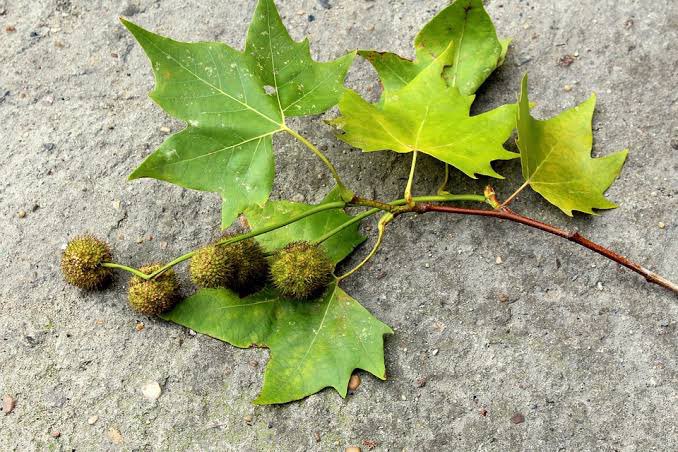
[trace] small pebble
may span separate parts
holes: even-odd
[[[292,198],[291,198],[293,202],[298,202],[300,203],[305,201],[305,196],[302,194],[296,193],[298,194],[293,195]]]
[[[355,391],[360,385],[361,383],[361,379],[359,375],[357,374],[353,374],[350,378],[348,385],[348,389],[351,391]]]
[[[604,288],[602,282],[598,281],[596,286],[597,288],[597,290],[602,291]]]
[[[498,295],[499,302],[503,303],[507,303],[509,301],[509,297],[508,294],[504,293],[502,293]]]
[[[573,88],[571,85],[567,84],[563,88],[565,92],[571,92]]]
[[[361,448],[356,446],[350,446],[346,448],[345,447],[345,452],[361,452]]]
[[[439,349],[435,349],[432,351],[432,355],[435,356],[439,353]]]
[[[95,425],[99,418],[97,415],[93,415],[95,416],[92,416],[87,419],[87,423],[90,425]]]
[[[15,400],[11,395],[7,394],[6,393],[3,397],[2,410],[3,408],[4,415],[7,415],[11,413],[14,409],[16,405],[16,401]]]
[[[25,218],[27,214],[26,215],[26,211],[22,210],[19,210],[17,214],[18,217],[21,218]]]
[[[52,435],[50,436],[54,438],[58,438],[62,435],[61,434],[60,432],[55,430],[56,431],[52,431],[50,435]]]
[[[123,443],[123,437],[121,433],[117,428],[113,427],[111,427],[107,432],[106,434],[110,441],[115,444],[118,445]]]
[[[171,129],[168,127],[164,126],[159,128],[160,132],[164,133],[166,134],[171,132]]]
[[[495,260],[495,262],[498,266],[499,265],[503,263],[503,260],[501,256],[497,256]]]
[[[525,420],[525,418],[523,414],[519,413],[515,413],[510,419],[513,424],[520,424],[524,422]]]
[[[247,425],[252,425],[253,421],[253,417],[251,415],[247,415],[243,417],[243,419]]]
[[[9,25],[5,27],[5,31],[8,33],[11,33],[16,32],[16,28],[12,25]]]
[[[189,335],[194,336],[198,335],[197,334],[194,330],[190,329],[189,330]]]
[[[362,444],[367,447],[368,450],[372,450],[378,446],[379,445],[377,441],[366,439],[362,441]]]
[[[569,67],[575,60],[575,58],[571,55],[568,54],[563,56],[559,59],[558,65],[562,67]]]
[[[138,332],[142,331],[145,327],[145,325],[144,323],[140,321],[136,321],[135,328],[136,331]]]
[[[144,397],[150,400],[157,400],[160,396],[162,391],[160,385],[156,382],[149,382],[142,386],[141,391]]]
[[[658,222],[658,227],[661,229],[665,229],[666,225],[666,224],[662,222]]]

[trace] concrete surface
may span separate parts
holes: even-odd
[[[0,450],[343,450],[346,446],[378,444],[377,450],[675,450],[678,446],[678,299],[575,245],[523,228],[487,219],[434,216],[401,220],[391,227],[383,250],[363,273],[346,281],[346,289],[397,332],[386,343],[388,382],[365,376],[357,392],[344,400],[331,390],[287,406],[255,407],[250,403],[260,387],[266,350],[240,350],[169,324],[135,315],[127,307],[124,274],[104,293],[83,294],[62,282],[57,261],[67,239],[85,230],[109,238],[119,261],[135,263],[171,258],[216,235],[220,217],[218,197],[151,181],[126,182],[125,177],[164,137],[161,127],[181,129],[146,98],[153,81],[146,58],[116,19],[121,14],[150,28],[183,40],[221,40],[240,48],[255,0],[183,0],[123,2],[74,0],[0,0],[0,275],[0,392],[16,398],[16,409],[0,418]],[[596,153],[606,153],[628,146],[632,150],[622,176],[608,194],[622,206],[598,217],[569,220],[534,194],[522,195],[515,208],[539,218],[581,231],[678,281],[677,188],[678,140],[678,6],[674,0],[531,1],[493,0],[487,5],[501,35],[514,37],[508,60],[479,95],[478,110],[516,99],[521,74],[530,71],[531,98],[538,102],[537,115],[551,115],[597,92],[600,100],[595,123]],[[388,49],[411,56],[411,42],[418,29],[447,2],[441,0],[279,0],[280,9],[295,38],[311,35],[316,56],[326,60],[354,47]],[[316,118],[296,122],[303,133],[325,148],[358,192],[386,199],[397,197],[408,171],[409,159],[386,153],[364,156],[333,139],[331,131]],[[291,139],[278,136],[276,196],[319,200],[329,189],[329,179],[316,159]],[[351,70],[350,85],[375,97],[378,84],[372,71],[361,61]],[[424,158],[416,187],[421,194],[441,178],[440,166]],[[495,184],[504,197],[519,183],[517,162],[498,165],[512,181]],[[148,381],[159,383],[163,394],[154,402],[140,392]],[[457,192],[481,187],[455,173],[452,182]],[[568,68],[557,63],[566,54],[579,55]]]

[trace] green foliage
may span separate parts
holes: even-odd
[[[101,263],[110,262],[112,258],[110,247],[106,242],[102,241],[91,235],[84,235],[75,238],[70,241],[65,249],[61,259],[61,269],[65,280],[70,284],[85,290],[96,290],[101,288],[110,281],[112,273],[111,269],[102,267]]]
[[[331,385],[345,397],[348,380],[354,368],[365,369],[380,378],[385,378],[382,335],[393,332],[387,326],[377,320],[356,301],[333,283],[319,298],[301,303],[283,296],[271,287],[243,298],[228,290],[203,290],[178,304],[172,311],[162,317],[240,347],[263,346],[271,347],[271,359],[267,365],[262,392],[255,402],[260,404],[281,403],[297,400]],[[319,213],[256,238],[266,249],[277,250],[296,240],[314,241],[352,218],[345,213],[337,209]],[[248,212],[249,225],[257,229],[313,207],[304,203],[270,202],[263,208]],[[336,243],[330,258],[337,263],[365,239],[357,232],[357,223],[323,243]],[[322,202],[333,202],[339,194],[334,190]]]
[[[271,266],[271,278],[274,286],[280,294],[290,299],[305,300],[317,297],[323,292],[334,278],[333,275],[334,265],[322,248],[305,241],[291,242],[277,253]]]
[[[123,23],[141,45],[149,59],[155,76],[156,85],[150,97],[169,114],[189,124],[185,129],[170,137],[131,174],[130,179],[149,177],[164,180],[189,188],[220,193],[223,199],[222,224],[225,228],[247,207],[264,204],[270,193],[275,172],[272,148],[272,134],[287,130],[284,117],[321,113],[336,104],[343,91],[343,80],[354,56],[349,54],[331,63],[316,63],[311,60],[307,41],[296,43],[292,41],[282,23],[272,0],[260,0],[249,33],[245,52],[240,52],[222,43],[191,43],[179,42],[150,32],[124,19]],[[266,86],[273,88],[273,93],[267,93]]]
[[[239,347],[264,346],[270,348],[270,359],[265,368],[263,387],[254,404],[284,403],[303,398],[330,386],[346,397],[348,381],[354,369],[364,369],[381,379],[385,379],[383,347],[383,335],[393,333],[390,328],[375,318],[356,301],[333,283],[320,299],[302,303],[285,299],[269,288],[244,299],[225,289],[204,289],[182,302],[173,310],[162,316],[166,319]]]
[[[341,130],[340,139],[366,152],[388,150],[400,153],[423,152],[455,167],[471,178],[482,175],[500,178],[491,162],[521,158],[525,183],[569,215],[575,210],[592,214],[594,210],[616,207],[603,196],[623,165],[627,151],[591,159],[593,98],[545,122],[531,118],[525,77],[519,102],[473,116],[469,114],[478,88],[504,60],[510,41],[500,41],[481,0],[457,0],[432,19],[415,38],[416,59],[412,62],[392,53],[359,51],[376,68],[384,88],[380,102],[371,104],[342,85],[356,52],[324,64],[312,61],[308,41],[295,42],[284,27],[273,0],[258,0],[243,52],[221,43],[185,43],[166,38],[123,20],[150,60],[156,83],[150,97],[170,115],[187,123],[186,129],[170,137],[133,172],[130,178],[151,177],[194,189],[219,193],[223,201],[221,225],[226,228],[241,212],[250,230],[241,236],[226,235],[221,241],[175,259],[165,266],[153,265],[136,270],[110,261],[108,246],[69,244],[61,264],[67,281],[80,287],[95,288],[111,275],[108,267],[125,269],[135,274],[130,283],[129,300],[133,308],[145,314],[165,313],[161,317],[239,347],[266,346],[271,352],[257,404],[286,403],[332,386],[344,397],[350,375],[357,367],[385,379],[383,336],[393,331],[337,286],[377,253],[388,224],[404,213],[443,211],[509,219],[567,237],[578,237],[502,208],[490,186],[483,195],[444,195],[410,199],[415,157],[403,199],[387,203],[355,196],[340,180],[336,169],[320,150],[286,124],[286,117],[317,115],[338,104],[342,116],[331,122]],[[330,170],[338,185],[318,206],[287,201],[269,201],[274,175],[272,135],[286,131],[310,149]],[[337,279],[333,268],[366,239],[359,232],[360,219],[385,211],[378,226],[378,238],[370,254],[357,266]],[[191,258],[191,279],[201,290],[177,304],[179,286],[172,266]],[[427,204],[419,202],[477,201],[490,203],[494,211]],[[517,125],[520,155],[503,148]],[[370,207],[353,217],[343,207]]]
[[[450,46],[452,54],[449,63],[444,69],[443,76],[449,86],[456,86],[462,95],[472,95],[497,67],[502,64],[507,51],[510,40],[501,41],[497,39],[495,28],[484,8],[482,0],[458,0],[437,14],[420,32],[415,39],[416,61],[410,61],[390,52],[359,51],[360,55],[367,59],[377,70],[385,91],[400,89],[411,81]]]
[[[175,273],[173,269],[169,269],[155,279],[145,280],[137,276],[132,277],[129,284],[128,299],[131,308],[142,314],[151,316],[160,314],[172,308],[179,299],[179,284]],[[140,268],[141,272],[149,274],[161,268],[162,264],[150,264]]]
[[[518,155],[504,149],[503,144],[510,136],[515,126],[516,105],[506,105],[476,116],[470,116],[470,108],[475,96],[463,96],[455,86],[449,86],[441,75],[444,67],[453,62],[455,55],[451,44],[441,55],[432,62],[410,82],[401,88],[384,92],[383,102],[379,104],[370,104],[353,91],[347,91],[338,105],[343,116],[332,122],[344,131],[338,138],[365,151],[391,150],[402,153],[421,151],[457,168],[470,177],[478,174],[502,178],[491,166],[491,161],[517,158]]]
[[[625,150],[600,158],[591,158],[592,138],[591,124],[595,103],[595,96],[591,96],[587,101],[551,119],[543,121],[537,120],[530,115],[527,85],[527,75],[522,82],[518,128],[518,144],[521,154],[522,172],[526,182],[537,192],[568,215],[572,216],[572,210],[593,214],[593,209],[610,209],[618,206],[605,198],[604,193],[619,174],[629,151]]]

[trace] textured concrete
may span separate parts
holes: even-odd
[[[347,281],[346,290],[397,331],[386,343],[388,382],[364,375],[361,387],[345,400],[329,389],[298,403],[274,407],[253,407],[267,355],[266,350],[239,350],[176,326],[133,314],[126,305],[126,276],[119,274],[112,289],[85,295],[61,282],[57,260],[68,237],[87,230],[111,240],[118,260],[134,264],[169,258],[201,244],[217,233],[220,211],[217,197],[153,181],[126,182],[125,177],[165,136],[160,127],[180,128],[146,98],[153,81],[146,58],[116,19],[122,14],[152,29],[185,40],[220,40],[241,47],[255,0],[142,1],[131,3],[77,0],[0,0],[0,380],[0,393],[16,398],[15,411],[0,417],[0,450],[336,450],[374,440],[379,450],[675,450],[678,446],[678,304],[676,298],[600,257],[543,233],[487,219],[432,216],[400,220],[390,228],[383,250],[363,272]],[[599,106],[595,122],[596,154],[631,147],[621,178],[608,193],[621,207],[595,218],[568,219],[534,194],[526,193],[514,205],[520,211],[592,236],[674,280],[678,280],[677,210],[678,118],[678,6],[674,0],[531,1],[493,0],[487,5],[501,35],[514,37],[508,60],[479,94],[478,111],[515,99],[522,73],[529,70],[536,115],[549,116],[598,92]],[[354,47],[387,49],[411,56],[411,42],[418,29],[447,2],[441,0],[279,0],[281,11],[294,36],[311,35],[315,56],[326,60]],[[386,199],[398,197],[408,171],[409,159],[386,153],[365,156],[336,141],[318,117],[294,123],[327,151],[358,192]],[[278,136],[276,197],[303,196],[312,203],[329,191],[329,179],[316,159],[294,141]],[[375,97],[378,85],[368,65],[359,61],[351,71],[349,85]],[[418,194],[435,187],[441,178],[440,166],[424,158],[416,185]],[[495,183],[504,196],[519,184],[517,162],[498,165],[511,182]],[[163,393],[156,402],[144,398],[140,390],[148,381],[159,382]],[[453,174],[454,191],[478,190],[481,186]],[[577,55],[569,68],[557,63],[566,54]],[[524,423],[510,421],[519,412]]]

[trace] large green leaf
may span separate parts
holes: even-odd
[[[312,241],[350,220],[351,216],[347,214],[342,210],[336,209],[318,213],[296,222],[257,237],[257,239],[267,251],[277,250],[294,241]],[[246,217],[252,229],[257,229],[281,222],[285,219],[302,213],[314,207],[308,204],[285,201],[270,201],[262,207],[254,207],[246,210]],[[366,238],[358,232],[359,223],[357,222],[322,243],[323,247],[335,264],[339,262],[349,255],[357,245],[363,242]],[[322,202],[333,202],[341,199],[336,188]]]
[[[593,209],[610,209],[618,206],[605,198],[604,193],[619,174],[627,156],[628,149],[600,158],[591,158],[592,140],[591,124],[595,105],[595,95],[591,96],[587,101],[548,120],[536,120],[531,116],[527,88],[527,75],[523,78],[519,106],[518,131],[518,146],[520,150],[523,178],[533,189],[570,216],[573,210],[593,214]]]
[[[264,346],[270,348],[270,358],[265,370],[263,388],[254,403],[261,404],[285,403],[303,398],[327,387],[333,387],[345,398],[350,376],[355,368],[363,369],[381,379],[385,379],[383,335],[393,333],[389,327],[375,318],[355,300],[333,283],[323,296],[317,300],[302,302],[283,299],[270,288],[242,299],[227,289],[204,289],[179,304],[171,311],[162,316],[166,319],[239,347]]]
[[[285,116],[321,113],[336,104],[343,91],[342,82],[355,54],[349,54],[331,63],[315,63],[308,52],[308,41],[298,44],[290,39],[272,0],[260,0],[248,36],[248,42],[244,54],[222,43],[183,43],[152,33],[126,20],[121,20],[143,48],[151,63],[156,83],[150,97],[170,115],[187,122],[187,128],[169,138],[131,174],[130,179],[149,177],[164,180],[189,188],[219,193],[223,200],[222,224],[227,227],[238,214],[248,207],[265,203],[271,191],[274,174],[272,134],[287,130]]]
[[[406,85],[399,89],[386,91],[382,103],[370,104],[353,91],[347,91],[341,100],[339,106],[342,116],[332,122],[344,131],[339,137],[344,141],[365,151],[391,150],[402,153],[421,151],[455,167],[472,177],[476,174],[500,177],[491,166],[491,161],[517,158],[518,154],[507,151],[502,145],[510,136],[515,125],[516,105],[506,105],[476,116],[470,116],[470,108],[475,96],[463,96],[455,86],[449,86],[441,75],[443,68],[457,57],[451,44],[444,52]]]
[[[502,64],[508,48],[509,40],[499,41],[494,26],[484,8],[482,0],[458,0],[439,13],[422,29],[415,39],[416,60],[410,61],[390,52],[362,51],[358,53],[372,63],[379,75],[385,91],[402,88],[427,67],[451,45],[453,54],[448,66],[443,71],[444,76],[450,86],[456,86],[463,95],[473,94],[497,67]]]

